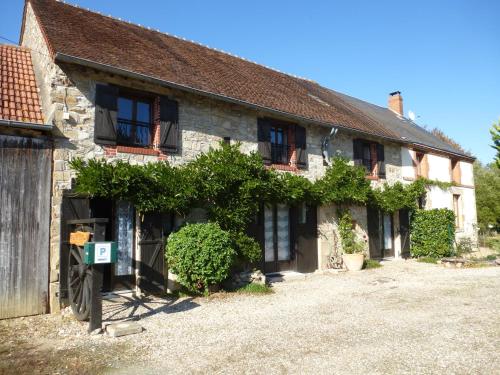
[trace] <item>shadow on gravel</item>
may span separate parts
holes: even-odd
[[[121,296],[118,298],[107,300],[103,308],[103,321],[133,321],[159,314],[169,314],[187,311],[195,308],[200,305],[194,302],[192,298],[181,299],[177,298],[165,299],[150,297],[137,298],[125,296]]]

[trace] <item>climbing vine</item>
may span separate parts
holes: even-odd
[[[265,167],[258,153],[243,154],[239,149],[239,144],[233,145],[221,143],[220,147],[198,156],[195,160],[180,166],[173,166],[166,162],[151,163],[143,165],[132,165],[123,161],[110,162],[93,159],[86,161],[77,158],[71,162],[71,167],[77,172],[75,191],[95,197],[130,201],[139,212],[175,212],[183,216],[195,207],[206,209],[210,220],[218,223],[222,229],[238,232],[243,232],[262,204],[283,203],[290,205],[305,202],[309,204],[370,205],[389,213],[402,209],[415,209],[419,197],[425,194],[427,186],[434,185],[444,189],[452,185],[426,179],[420,179],[408,184],[397,182],[391,185],[387,184],[380,188],[372,188],[365,176],[365,169],[361,166],[352,166],[346,158],[335,157],[322,178],[313,182],[302,176],[289,173],[281,173]]]

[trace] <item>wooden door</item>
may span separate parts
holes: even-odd
[[[137,281],[138,285],[143,292],[155,294],[160,293],[166,290],[167,266],[165,259],[165,244],[168,234],[172,231],[173,225],[173,215],[157,213],[148,213],[144,215],[140,224],[140,237],[139,241],[140,253],[140,260],[137,261],[138,264],[139,276]]]
[[[369,207],[367,209],[368,235],[369,237],[369,253],[371,259],[378,259],[383,257],[381,235],[381,229],[380,212],[376,209]]]
[[[293,233],[295,248],[295,254],[298,272],[314,272],[318,267],[317,231],[317,207],[303,204],[293,209],[292,220],[294,222]]]
[[[50,140],[34,138],[0,135],[0,319],[45,313],[48,308],[50,208],[52,146]]]
[[[407,210],[400,210],[399,213],[400,232],[401,244],[401,257],[405,258],[409,258],[411,256],[410,251],[410,233],[409,226],[410,228],[409,211]]]

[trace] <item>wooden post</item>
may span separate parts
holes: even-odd
[[[102,300],[101,291],[103,283],[103,276],[104,266],[101,264],[93,264],[92,267],[91,305],[90,318],[88,330],[89,333],[102,328]],[[93,241],[96,242],[105,240],[105,231],[106,227],[105,223],[96,222],[94,225],[94,230]]]
[[[88,330],[89,333],[97,329],[102,329],[102,299],[101,292],[103,281],[103,264],[93,264],[92,267],[92,277],[91,300],[91,305],[90,318]]]

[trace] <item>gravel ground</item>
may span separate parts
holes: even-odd
[[[310,275],[304,280],[273,284],[274,293],[267,295],[218,294],[209,298],[154,299],[141,302],[123,299],[105,303],[105,323],[127,319],[137,319],[145,329],[143,333],[119,338],[85,335],[86,326],[66,315],[52,315],[0,321],[0,373],[115,373],[119,374],[156,373],[221,373],[316,374],[321,373],[364,374],[500,374],[500,267],[465,269],[447,269],[434,265],[401,261],[387,263],[381,268],[354,273],[324,274]]]

